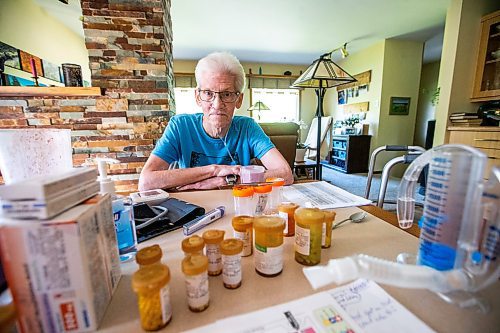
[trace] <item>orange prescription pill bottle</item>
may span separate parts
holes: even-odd
[[[188,255],[182,260],[181,267],[185,277],[188,306],[191,311],[196,312],[200,312],[209,307],[209,294],[208,271],[208,258],[204,255],[194,254],[196,255]]]
[[[295,220],[296,224],[295,237],[295,260],[302,264],[310,266],[318,264],[321,260],[321,253],[322,227],[324,220],[326,214],[317,208],[298,208],[295,212]]]
[[[172,309],[170,299],[170,290],[169,286],[170,278],[170,272],[168,267],[163,264],[156,264],[143,267],[134,273],[132,277],[132,288],[137,293],[139,310],[141,325],[144,330],[151,331],[159,330],[168,324],[172,317]]]
[[[253,198],[254,194],[254,189],[250,186],[235,186],[232,191],[234,199],[235,216],[244,215],[249,216],[253,216],[255,211],[255,207]]]
[[[254,218],[255,244],[254,262],[257,273],[266,277],[273,277],[279,275],[283,269],[283,246],[284,238],[283,233],[285,221],[281,218],[277,216],[260,216]]]
[[[323,211],[325,215],[324,221],[322,229],[323,229],[322,234],[322,242],[321,244],[322,248],[327,248],[331,247],[332,237],[332,230],[334,219],[335,221],[336,212],[330,209],[325,209],[321,211]]]
[[[241,286],[242,280],[241,258],[241,254],[243,249],[243,243],[240,239],[230,238],[222,241],[220,247],[222,258],[223,270],[222,268],[223,282],[224,286],[229,289],[235,289]]]
[[[266,182],[271,184],[272,190],[270,195],[269,202],[266,214],[269,215],[278,214],[278,207],[281,203],[283,198],[283,186],[285,185],[285,181],[283,178],[271,177],[266,179]]]
[[[284,237],[289,237],[294,236],[295,232],[295,221],[294,214],[299,205],[289,202],[282,202],[278,207],[278,212],[279,216],[283,218],[285,221]]]
[[[255,197],[256,203],[254,215],[258,216],[259,215],[267,214],[267,210],[269,205],[271,190],[272,192],[272,186],[269,184],[262,184],[254,187]]]
[[[225,232],[222,230],[218,230],[214,229],[205,231],[202,235],[205,243],[205,251],[209,261],[208,268],[208,275],[212,276],[216,276],[222,274],[222,262],[220,250],[220,244],[224,237]]]
[[[240,216],[236,216],[232,218],[232,224],[234,231],[234,238],[239,239],[243,241],[243,250],[241,256],[243,257],[252,255],[253,245],[253,216],[248,216],[242,215]]]

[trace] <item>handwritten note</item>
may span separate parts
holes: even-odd
[[[369,333],[392,332],[419,333],[435,332],[405,308],[374,282],[360,279],[350,284],[327,291],[318,293],[289,302],[269,307],[256,311],[240,315],[225,318],[209,325],[188,332],[191,333],[207,332],[228,333],[282,333],[286,332],[317,333]]]
[[[393,332],[418,333],[435,332],[405,308],[373,281],[361,279],[350,284],[330,290],[328,293],[366,333],[371,333],[392,331]]]

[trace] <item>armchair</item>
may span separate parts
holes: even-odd
[[[261,123],[259,124],[263,130],[270,138],[273,143],[287,161],[289,164],[291,169],[293,170],[295,158],[296,150],[296,145],[298,141],[299,133],[299,125],[293,122],[287,122],[285,123]]]

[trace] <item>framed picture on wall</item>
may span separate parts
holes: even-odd
[[[56,65],[43,59],[42,58],[42,63],[43,67],[44,77],[55,81],[60,82],[60,79],[59,66]]]
[[[409,113],[410,101],[410,97],[391,97],[389,113],[389,115],[408,115]]]
[[[338,93],[338,103],[339,105],[343,105],[347,103],[347,98],[346,91],[344,90],[339,90]]]
[[[18,69],[21,69],[18,51],[19,50],[9,45],[2,42],[0,42],[0,62],[4,64],[3,65]],[[0,66],[0,70],[3,70],[3,67],[1,63]]]
[[[33,55],[27,52],[20,50],[19,53],[21,65],[21,69],[24,71],[32,73],[33,72],[31,64],[31,59],[33,59],[36,68],[36,72],[38,76],[42,76],[44,75],[43,71],[42,62],[40,58]]]

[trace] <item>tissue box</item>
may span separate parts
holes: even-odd
[[[20,220],[0,218],[0,249],[6,277],[13,296],[17,311],[20,331],[25,333],[50,332],[82,332],[96,330],[103,316],[121,276],[120,265],[112,212],[110,194],[96,196],[49,220]]]

